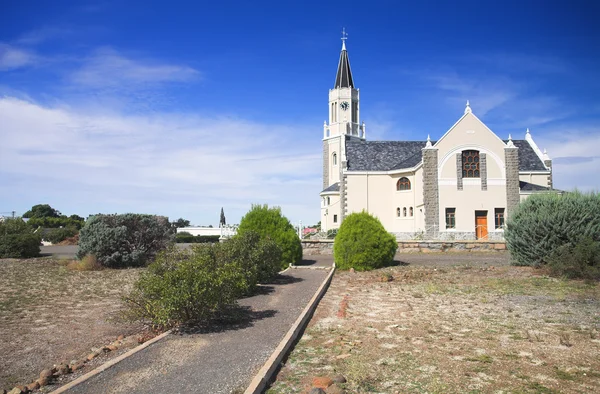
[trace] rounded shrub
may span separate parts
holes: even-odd
[[[274,207],[270,208],[266,205],[253,205],[251,209],[241,220],[237,232],[240,235],[251,231],[257,233],[263,238],[268,238],[272,240],[277,244],[281,251],[281,259],[279,268],[284,269],[290,264],[298,264],[302,259],[302,248],[300,239],[297,234],[295,229],[287,218],[283,216],[279,207]]]
[[[38,256],[40,252],[41,237],[29,226],[22,220],[22,219],[6,219],[0,222],[0,258],[28,258]]]
[[[505,238],[514,264],[528,266],[539,266],[547,264],[558,254],[564,255],[565,245],[577,246],[583,239],[589,239],[595,242],[600,242],[600,193],[581,193],[576,191],[563,194],[549,193],[532,195],[522,202],[508,219],[505,232]]]
[[[334,255],[336,267],[340,269],[348,269],[353,268],[358,271],[363,271],[370,270],[382,267],[392,262],[398,246],[395,237],[391,234],[387,232],[379,220],[368,213],[364,211],[360,213],[352,213],[345,218],[340,227],[335,238],[334,245]]]
[[[85,225],[80,231],[78,256],[80,259],[89,254],[95,256],[102,266],[115,268],[141,266],[148,264],[160,250],[165,249],[171,241],[170,225],[166,217],[138,214],[123,214],[121,215],[95,215],[89,218]]]

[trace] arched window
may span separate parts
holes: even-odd
[[[462,156],[463,178],[479,178],[480,176],[479,155],[479,151],[473,150],[466,150],[462,152]]]
[[[397,217],[400,217],[401,215],[401,211],[399,207],[397,209]]]
[[[405,206],[403,209],[403,216],[406,217],[407,215],[407,210]]]
[[[409,214],[412,218],[413,214],[413,207],[410,207],[409,210]]]
[[[397,189],[398,191],[411,190],[411,185],[410,181],[407,177],[403,177],[399,179],[397,183]]]
[[[334,152],[332,156],[332,162],[334,166],[337,165],[337,154]]]
[[[330,197],[327,197],[327,205],[330,205]]]

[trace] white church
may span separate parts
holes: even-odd
[[[344,37],[334,87],[329,92],[329,121],[324,123],[323,138],[323,189],[321,193],[321,225],[323,231],[339,228],[346,215],[364,210],[379,218],[385,228],[399,239],[413,239],[422,235],[428,239],[459,240],[479,239],[502,240],[505,220],[522,200],[531,194],[552,190],[552,162],[546,152],[542,153],[527,130],[524,140],[501,139],[474,114],[468,102],[462,116],[438,140],[410,141],[367,141],[365,122],[361,122],[359,90],[355,87]]]

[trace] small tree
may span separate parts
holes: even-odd
[[[7,219],[0,222],[0,258],[24,258],[35,257],[39,255],[41,238],[39,235],[34,233],[32,228],[25,223],[22,219]]]
[[[23,214],[23,218],[57,218],[61,216],[61,213],[57,210],[53,208],[48,204],[37,204],[39,205],[34,205],[31,209]]]
[[[171,223],[173,228],[175,229],[180,228],[189,227],[190,225],[190,221],[182,218],[179,218],[179,219]]]
[[[142,266],[150,262],[159,251],[167,247],[171,240],[170,227],[167,217],[137,214],[124,214],[122,215],[95,215],[89,218],[80,233],[78,257],[82,258],[89,254],[94,255],[99,263],[107,267],[115,267]]]
[[[341,269],[348,269],[353,268],[358,271],[364,271],[382,267],[392,262],[396,251],[398,247],[395,237],[391,234],[387,232],[379,220],[368,213],[364,211],[360,213],[353,213],[347,216],[343,221],[335,238],[334,245],[334,254],[336,266]]]
[[[219,227],[222,227],[226,225],[226,220],[224,212],[223,207],[221,209],[220,218]]]
[[[288,219],[283,216],[279,207],[275,207],[269,208],[268,205],[261,205],[257,204],[252,206],[251,210],[241,219],[237,234],[242,235],[247,232],[252,231],[257,233],[263,238],[270,238],[281,248],[282,257],[280,268],[285,269],[289,264],[296,264],[302,260],[302,249],[301,242],[294,228]]]

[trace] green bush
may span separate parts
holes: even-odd
[[[68,238],[75,236],[79,231],[74,227],[67,227],[65,228],[56,228],[48,229],[44,234],[44,239],[54,244],[56,244]]]
[[[80,232],[78,257],[82,258],[86,255],[90,254],[95,256],[101,265],[114,268],[138,266],[143,266],[149,263],[159,251],[167,247],[171,240],[170,225],[166,217],[138,214],[124,214],[120,215],[95,215],[90,217]]]
[[[237,299],[252,290],[258,282],[268,281],[276,275],[281,259],[281,253],[274,241],[263,239],[256,233],[249,232],[221,243],[196,245],[188,250],[169,249],[159,254],[155,261],[149,265],[148,270],[143,274],[126,300],[130,307],[130,317],[137,319],[149,319],[155,326],[170,327],[179,324],[209,319],[225,309],[234,305]]]
[[[548,265],[552,275],[570,278],[595,279],[600,279],[600,243],[590,238],[585,238],[574,245],[569,243],[561,246],[548,258]]]
[[[281,250],[282,257],[279,268],[283,269],[292,264],[298,264],[302,259],[302,249],[301,242],[294,228],[287,218],[283,216],[279,207],[275,207],[269,208],[268,205],[253,205],[250,211],[241,219],[237,233],[240,235],[252,231],[257,233],[263,238],[270,238],[278,245]]]
[[[22,219],[6,219],[0,223],[0,258],[26,258],[39,256],[41,239],[40,235],[34,233],[32,228],[27,225]]]
[[[27,222],[28,225],[34,228],[42,227],[43,228],[57,228],[64,227],[62,228],[71,227],[80,230],[84,225],[86,221],[77,219],[70,217],[62,216],[57,218],[53,217],[33,218],[29,219]]]
[[[360,213],[353,213],[347,216],[342,223],[335,238],[334,245],[334,256],[336,267],[340,269],[348,269],[353,268],[358,271],[362,271],[374,269],[382,267],[392,262],[398,246],[395,238],[392,234],[388,233],[378,219],[363,211]]]
[[[597,242],[600,241],[600,194],[573,192],[561,195],[554,193],[537,194],[529,197],[519,205],[512,215],[508,218],[505,233],[505,238],[514,264],[528,266],[539,266],[547,264],[551,256],[555,255],[563,245],[578,245],[584,238],[589,238]]]
[[[219,242],[220,239],[220,235],[208,236],[200,236],[202,235],[195,236],[187,232],[177,232],[175,238],[175,243],[214,243]]]
[[[209,318],[218,312],[235,304],[237,298],[247,291],[247,281],[242,268],[235,262],[225,263],[216,258],[215,249],[210,245],[198,245],[191,250],[183,251],[173,247],[159,254],[156,259],[141,276],[130,295],[125,299],[130,308],[130,317],[150,320],[155,326],[165,328],[188,322],[199,321]]]

